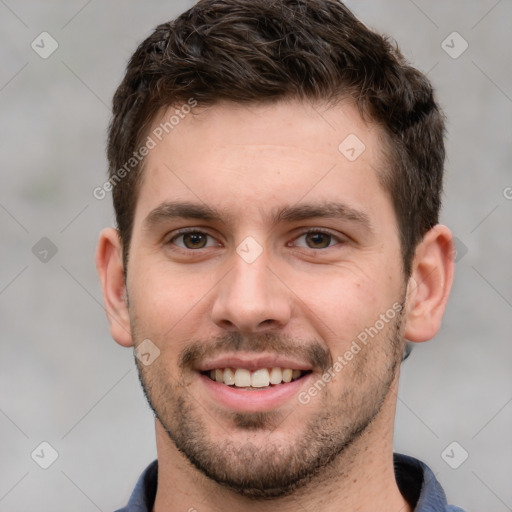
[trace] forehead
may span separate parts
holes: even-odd
[[[332,202],[341,196],[355,205],[365,203],[370,210],[376,210],[389,200],[378,179],[385,161],[380,129],[362,119],[356,107],[347,102],[332,106],[295,101],[289,101],[272,104],[242,105],[226,102],[207,107],[180,110],[180,106],[167,109],[156,118],[149,134],[155,144],[146,157],[135,217],[145,214],[160,203],[175,199],[201,202],[232,213],[235,217],[244,212],[260,213],[268,207],[299,202],[303,198]]]

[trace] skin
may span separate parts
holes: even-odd
[[[136,207],[126,283],[118,234],[111,228],[102,231],[96,258],[113,339],[123,346],[137,346],[146,338],[159,349],[159,357],[148,366],[138,362],[140,377],[156,416],[156,433],[159,464],[158,488],[154,512],[195,509],[203,511],[238,510],[305,510],[410,511],[395,482],[392,461],[393,424],[403,339],[425,342],[438,332],[453,278],[453,248],[451,232],[440,224],[427,233],[417,248],[410,277],[403,274],[398,228],[389,193],[381,186],[378,174],[385,162],[380,128],[363,121],[355,107],[345,101],[333,107],[290,101],[269,105],[242,106],[223,102],[188,116],[148,154]],[[312,374],[301,380],[294,396],[275,408],[236,410],[218,402],[209,391],[197,368],[209,357],[235,353],[242,356],[273,355],[279,352],[311,366]],[[298,393],[309,389],[363,331],[396,304],[404,306],[307,405],[298,402]],[[300,219],[271,219],[271,214],[290,206],[341,203],[354,214],[340,218],[305,215]],[[221,218],[214,220],[163,216],[152,213],[166,202],[185,202],[217,209]],[[337,148],[349,134],[356,134],[366,147],[356,161],[349,161]],[[258,243],[262,253],[250,264],[235,250],[249,236]],[[210,237],[180,237],[177,230],[190,227]],[[271,493],[263,481],[275,473],[280,484]],[[305,235],[310,230],[325,230],[329,235]]]

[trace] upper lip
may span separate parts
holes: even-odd
[[[275,355],[252,354],[242,355],[229,355],[217,356],[215,359],[209,359],[202,362],[198,367],[198,371],[207,371],[215,369],[232,368],[242,368],[252,371],[264,368],[287,368],[305,371],[312,370],[312,366],[305,362],[292,359],[285,356]]]

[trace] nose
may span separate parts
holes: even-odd
[[[292,308],[291,293],[286,286],[268,266],[268,262],[263,254],[255,261],[251,263],[246,262],[239,255],[235,253],[233,268],[218,285],[218,290],[212,310],[212,320],[220,327],[226,330],[248,333],[264,332],[271,330],[282,329],[290,320]]]

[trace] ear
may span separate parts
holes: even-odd
[[[112,228],[107,228],[102,231],[100,235],[96,255],[96,265],[101,283],[105,306],[112,336],[116,342],[123,346],[128,347],[133,345],[131,333],[122,257],[122,247],[118,231]]]
[[[446,226],[437,225],[428,231],[416,249],[411,274],[409,281],[406,305],[406,318],[404,336],[407,340],[415,342],[422,342],[433,338],[439,330],[452,284],[454,273],[454,260],[455,254],[452,234]]]

